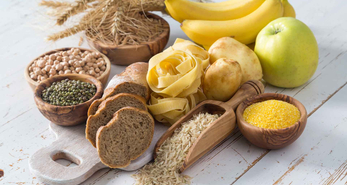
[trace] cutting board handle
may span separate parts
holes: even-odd
[[[96,149],[90,145],[84,137],[84,125],[66,128],[52,124],[51,125],[51,129],[57,134],[57,140],[50,145],[39,150],[31,156],[29,163],[32,173],[42,181],[48,184],[57,184],[72,185],[79,184],[84,181],[97,171],[106,167],[106,166],[101,163],[97,156]],[[76,164],[76,166],[72,166],[70,167],[62,165],[55,161],[58,159],[66,159]]]
[[[49,184],[65,184],[69,185],[78,184],[84,181],[98,170],[106,167],[101,163],[94,163],[91,161],[84,161],[82,157],[77,155],[75,151],[66,150],[64,145],[58,139],[49,146],[37,151],[31,158],[31,164],[30,164],[32,172],[41,180]],[[70,167],[64,166],[56,162],[57,159],[65,159],[75,163],[77,166]],[[36,170],[39,173],[35,173]],[[38,171],[37,169],[42,169]]]
[[[88,179],[95,172],[103,168],[107,168],[100,160],[96,149],[89,142],[85,137],[85,125],[83,124],[71,127],[63,127],[50,122],[50,129],[56,134],[57,140],[50,145],[39,150],[32,155],[29,161],[30,170],[39,180],[47,184],[54,185],[74,185],[79,184]],[[151,145],[145,152],[145,153],[135,160],[131,162],[129,166],[120,169],[122,170],[129,171],[137,170],[152,160],[152,154],[155,144],[163,133],[167,130],[166,126],[160,124],[156,124],[153,139]],[[71,167],[64,166],[56,162],[57,159],[65,159],[75,163],[78,166],[69,166]]]
[[[240,103],[246,99],[255,95],[262,94],[264,91],[264,85],[258,80],[252,80],[245,82],[232,98],[225,103],[228,107],[233,107],[231,108],[235,111],[237,107]]]

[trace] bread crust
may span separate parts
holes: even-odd
[[[154,129],[155,123],[153,118],[150,113],[146,112],[148,111],[143,110],[133,107],[124,107],[116,112],[113,117],[109,122],[108,124],[99,128],[97,132],[96,143],[97,143],[97,149],[99,156],[100,159],[102,163],[111,168],[122,168],[128,166],[131,162],[131,161],[136,159],[144,153],[149,147],[153,138],[154,133]],[[151,121],[151,123],[150,123],[152,128],[151,131],[151,136],[149,141],[147,145],[140,154],[131,158],[130,159],[127,163],[123,165],[119,165],[107,164],[106,160],[105,162],[102,156],[100,156],[100,149],[98,146],[102,144],[100,143],[103,142],[99,139],[100,137],[103,133],[105,131],[114,124],[117,123],[115,122],[119,119],[119,115],[123,112],[128,110],[136,111],[147,115],[148,115]]]
[[[148,69],[148,63],[142,62],[137,62],[128,66],[125,70],[125,71],[119,74],[114,76],[108,84],[104,92],[104,96],[102,97],[106,97],[114,93],[114,92],[119,85],[126,82],[131,83],[137,84],[146,87],[147,92],[144,98],[147,100],[149,99],[149,88],[146,79],[146,77]]]
[[[114,96],[118,88],[125,84],[134,84],[139,85],[145,88],[146,90],[144,97],[146,101],[148,101],[150,94],[150,90],[146,80],[146,77],[148,69],[148,63],[142,62],[137,62],[130,65],[121,73],[114,76],[110,81],[105,89],[104,93],[102,98],[94,101],[90,106],[88,110],[88,116],[95,114],[101,102],[109,97]]]
[[[141,101],[141,104],[142,102],[144,106],[145,104],[145,109],[143,109],[147,111],[146,101],[142,96],[134,95],[136,94],[124,93],[120,93],[118,94],[117,94],[113,96],[109,97],[105,100],[100,103],[102,104],[100,104],[98,109],[97,111],[98,113],[99,109],[104,109],[106,107],[107,103],[111,101],[115,101],[117,98],[126,96],[128,97],[132,97],[140,101]]]
[[[98,100],[94,100],[90,106],[88,110],[88,114],[87,112],[88,117],[94,115],[97,111],[99,107],[99,105],[105,100],[103,99],[96,99]]]
[[[142,103],[145,109],[143,110],[147,112],[147,108],[145,99],[142,97],[137,95],[126,93],[120,93],[106,99],[106,100],[101,101],[100,105],[97,107],[99,107],[96,112],[96,113],[90,116],[88,116],[85,133],[86,133],[86,137],[93,146],[96,147],[96,142],[90,133],[92,129],[93,124],[91,120],[94,118],[98,117],[101,113],[102,112],[106,110],[108,104],[114,101],[117,101],[119,98],[127,96],[128,97],[132,97],[136,99]]]

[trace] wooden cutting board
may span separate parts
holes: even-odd
[[[79,184],[87,179],[97,171],[104,168],[108,168],[99,159],[96,148],[93,147],[85,137],[85,124],[71,127],[64,127],[53,124],[55,123],[50,123],[49,128],[56,134],[56,140],[50,145],[39,150],[30,157],[29,162],[29,166],[32,173],[43,182],[48,184],[71,185]],[[131,162],[131,164],[121,170],[130,171],[137,170],[152,160],[153,156],[153,151],[156,143],[162,135],[162,134],[169,128],[160,124],[156,124],[153,139],[149,148],[137,159]],[[65,159],[73,162],[78,165],[71,167],[64,166],[56,162],[57,159]]]

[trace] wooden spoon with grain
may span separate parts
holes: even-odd
[[[236,125],[236,120],[235,111],[237,107],[242,101],[255,95],[260,94],[264,92],[264,86],[260,81],[256,80],[250,80],[243,84],[240,88],[230,100],[226,102],[217,101],[213,100],[206,100],[202,102],[180,119],[167,130],[158,141],[156,144],[154,152],[154,158],[157,158],[157,153],[160,147],[168,137],[171,137],[174,131],[181,126],[181,124],[189,120],[196,114],[201,113],[199,112],[214,114],[220,114],[221,116],[207,127],[200,135],[192,146],[189,150],[182,167],[180,169],[181,173],[201,157],[207,152],[219,143],[229,135],[234,129]]]

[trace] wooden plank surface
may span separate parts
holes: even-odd
[[[347,180],[347,157],[346,152],[347,140],[346,136],[347,126],[347,101],[346,97],[347,67],[347,4],[344,0],[290,0],[296,11],[299,19],[306,23],[313,31],[319,44],[320,56],[319,65],[317,71],[311,80],[303,86],[293,89],[284,89],[267,86],[265,92],[278,92],[293,96],[304,104],[310,115],[306,129],[300,139],[290,146],[280,150],[271,151],[258,148],[249,143],[237,130],[218,146],[211,151],[184,173],[194,177],[193,184],[243,184],[247,183],[270,184],[345,184]],[[0,179],[0,184],[34,184],[41,183],[29,172],[28,163],[29,156],[42,147],[50,144],[54,139],[54,135],[48,131],[48,122],[38,111],[33,100],[33,95],[30,88],[24,78],[24,67],[35,57],[46,51],[62,47],[77,46],[80,39],[79,35],[70,37],[54,43],[46,42],[42,39],[49,34],[60,30],[53,27],[53,21],[48,19],[37,5],[37,1],[9,0],[1,0],[0,5],[0,42],[1,69],[0,78],[0,117],[0,169],[4,170],[5,176]],[[82,184],[132,184],[134,181],[130,175],[134,173],[116,170],[102,169]],[[178,23],[167,16],[165,18],[171,26],[171,35],[168,45],[172,44],[177,37],[188,39],[180,29]],[[122,71],[124,67],[112,66],[110,77]],[[85,41],[81,47],[88,47]],[[74,166],[69,163],[62,163],[69,166]]]
[[[239,183],[276,184],[299,184],[304,181],[307,184],[345,184],[347,181],[347,136],[345,133],[347,129],[346,125],[347,121],[346,107],[347,99],[347,86],[344,86],[341,90],[313,114],[308,119],[308,124],[304,133],[297,141],[295,145],[291,145],[283,149],[271,151],[265,156],[252,168],[236,182]]]

